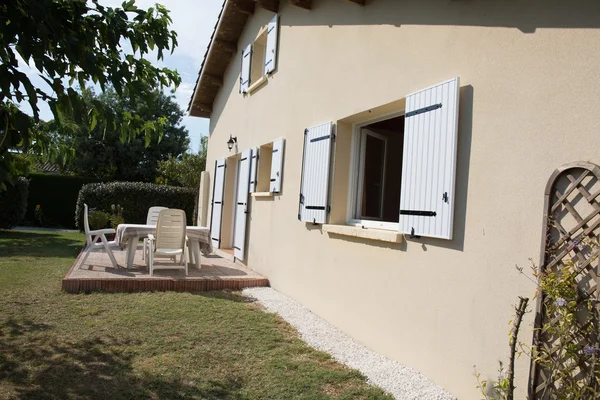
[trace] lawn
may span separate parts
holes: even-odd
[[[189,293],[90,294],[72,295],[60,292],[60,283],[84,243],[84,235],[73,233],[0,231],[0,398],[38,399],[167,399],[176,398],[223,399],[392,399],[381,390],[369,385],[359,372],[342,366],[323,353],[308,347],[291,327],[277,316],[262,311],[258,304],[250,302],[238,293],[217,292]]]

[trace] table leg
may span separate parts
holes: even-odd
[[[199,241],[195,240],[193,241],[192,242],[192,250],[194,254],[195,262],[197,269],[201,269],[201,262],[200,245]]]
[[[188,239],[188,245],[187,243],[188,248],[187,250],[189,263],[191,264],[195,264],[195,260],[194,257],[195,255],[193,249],[193,241]]]
[[[127,261],[127,269],[131,269],[133,266],[134,259],[137,248],[138,240],[139,242],[139,237],[130,237],[128,240],[126,251]]]

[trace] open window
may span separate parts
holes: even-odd
[[[250,167],[250,192],[257,196],[269,196],[275,193],[280,193],[282,186],[284,152],[285,138],[280,138],[274,141],[264,144],[259,147],[254,149],[252,153],[252,159]]]
[[[352,197],[352,206],[353,213],[350,224],[379,228],[397,229],[399,218],[399,207],[401,187],[401,176],[405,118],[403,114],[394,117],[366,125],[357,127],[355,134],[355,156],[357,160],[351,185],[354,187],[355,192]]]
[[[337,129],[343,139],[336,144],[343,152],[336,156],[336,182],[330,189],[329,178],[331,166],[331,124],[306,129],[298,216],[301,221],[325,224],[330,211],[329,190],[333,195],[333,203],[336,208],[331,210],[332,223],[387,230],[416,237],[422,236],[452,240],[458,128],[459,78],[454,78],[382,106],[356,114],[338,121]],[[334,229],[328,226],[329,232],[361,236],[351,229]]]
[[[261,30],[253,43],[247,45],[242,52],[242,61],[240,79],[240,93],[249,93],[259,87],[267,80],[267,76],[275,71],[277,67],[278,30],[279,25],[278,18],[276,14],[271,21]]]

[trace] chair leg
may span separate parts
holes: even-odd
[[[98,237],[93,237],[93,240],[88,240],[88,243],[85,255],[81,262],[80,266],[83,266],[89,255],[94,246],[94,243],[97,241]]]
[[[146,252],[147,243],[147,239],[143,239],[143,247],[142,260],[145,260]]]
[[[109,257],[114,268],[118,268],[118,265],[113,253],[108,244],[108,242],[104,234],[102,234],[101,237],[102,242],[105,249]]]

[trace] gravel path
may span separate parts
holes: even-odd
[[[329,354],[338,361],[351,368],[359,370],[368,378],[369,382],[380,387],[393,395],[398,400],[456,400],[454,397],[419,373],[396,362],[388,359],[368,349],[317,316],[297,302],[283,295],[271,288],[260,288],[243,289],[243,294],[257,300],[271,312],[277,313],[290,324],[297,329],[303,339],[311,346]]]

